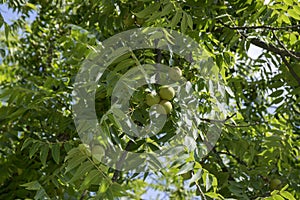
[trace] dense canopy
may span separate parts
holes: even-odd
[[[0,145],[0,199],[122,199],[226,199],[300,199],[300,8],[298,0],[181,0],[92,0],[88,1],[74,0],[2,0],[0,2],[19,15],[18,19],[10,23],[0,9]],[[211,77],[203,77],[201,70],[173,52],[172,45],[168,50],[154,49],[137,49],[119,56],[107,68],[98,82],[95,98],[95,108],[98,119],[105,117],[101,126],[112,144],[126,151],[138,153],[158,150],[171,143],[179,132],[175,132],[184,106],[180,107],[178,97],[171,94],[160,94],[154,102],[164,101],[161,105],[167,109],[167,121],[159,134],[146,138],[128,136],[121,127],[122,117],[106,114],[110,109],[115,86],[122,76],[130,76],[127,72],[138,66],[152,65],[156,63],[173,67],[178,66],[182,77],[190,83],[198,103],[195,109],[201,114],[193,141],[185,141],[191,149],[171,162],[168,167],[159,170],[138,173],[119,170],[99,161],[107,151],[101,145],[95,146],[83,144],[74,120],[74,84],[83,62],[99,48],[103,42],[119,33],[145,27],[168,29],[193,39],[213,60],[210,70],[220,75],[218,80],[227,86],[222,90],[227,96],[225,109],[218,110],[221,118],[214,120],[204,116],[214,109],[215,95],[209,91]],[[129,113],[132,120],[140,126],[149,124],[149,102],[146,98],[150,88],[146,85],[137,89],[130,98]],[[211,125],[219,122],[223,124],[219,138],[204,158],[200,156],[206,131]],[[159,91],[160,84],[151,84],[150,89]],[[169,35],[165,33],[152,36],[160,39]],[[160,164],[154,157],[149,164]],[[122,154],[130,160],[130,154]],[[172,75],[174,81],[181,79]],[[117,163],[121,162],[123,158],[117,158]],[[172,41],[176,44],[185,45],[177,41]],[[128,164],[138,166],[139,162]]]

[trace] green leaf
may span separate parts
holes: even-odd
[[[7,116],[7,118],[14,119],[18,118],[24,114],[27,110],[27,108],[21,107],[19,107],[16,111]]]
[[[229,66],[231,65],[233,58],[231,53],[229,52],[224,52],[223,55],[225,63]]]
[[[106,180],[103,179],[100,185],[99,190],[100,193],[105,193],[108,189],[110,185],[109,184]]]
[[[52,144],[51,147],[51,151],[53,160],[58,164],[59,164],[60,156],[60,144],[58,143],[54,143],[56,144]]]
[[[80,187],[80,189],[82,192],[85,188],[86,189],[90,187],[90,185],[95,184],[99,185],[101,183],[102,177],[103,176],[101,172],[99,170],[95,169],[93,170],[91,170],[86,177]]]
[[[287,11],[289,15],[293,18],[297,20],[300,20],[300,13],[294,8],[292,9],[290,9]]]
[[[47,144],[43,144],[45,145],[41,145],[40,154],[40,159],[43,165],[46,165],[46,163],[48,155],[49,149],[49,145]]]
[[[176,15],[172,18],[171,23],[171,28],[175,28],[179,22],[182,17],[182,11],[178,11],[174,14]]]
[[[273,92],[268,96],[273,97],[277,97],[283,94],[284,91],[282,90],[277,90]]]
[[[29,157],[31,160],[32,157],[38,150],[41,145],[39,142],[37,142],[33,143],[33,144],[29,151]]]
[[[205,193],[205,195],[211,198],[217,199],[221,198],[219,197],[221,196],[216,193],[212,192],[209,192]]]
[[[27,147],[29,145],[34,142],[34,139],[33,139],[29,137],[28,139],[27,137],[23,144],[21,150],[21,151]]]
[[[122,61],[130,58],[131,57],[131,53],[125,53],[125,54],[118,56],[120,57],[115,58],[111,64],[112,65],[118,64],[118,63]]]
[[[136,142],[132,143],[128,146],[127,145],[126,151],[135,151],[136,150],[146,142],[143,140],[137,140],[139,141],[134,141]]]
[[[117,183],[113,183],[110,187],[111,192],[113,193],[115,197],[121,197],[127,195],[127,191],[119,184]]]
[[[150,143],[150,142],[145,144],[153,151],[158,151],[160,148],[156,145],[152,143]]]
[[[272,104],[277,104],[281,103],[284,99],[284,97],[278,97],[280,98],[276,98],[273,102],[272,100]]]
[[[168,3],[162,10],[160,13],[161,18],[163,16],[164,16],[168,15],[172,10],[173,12],[174,5],[173,7],[173,3]]]
[[[111,49],[111,52],[108,57],[107,60],[115,60],[121,56],[128,53],[129,51],[130,53],[130,49],[129,48],[125,46],[126,47],[122,47],[115,49]]]
[[[106,199],[110,200],[114,200],[114,196],[110,188],[108,188],[108,189],[105,193]]]
[[[194,166],[194,162],[187,162],[189,163],[185,163],[180,169],[177,173],[177,175],[185,174],[186,173],[192,170]]]
[[[77,147],[73,148],[72,149],[68,151],[68,155],[65,157],[65,161],[66,161],[75,157],[79,155],[83,155],[82,154],[79,148]],[[65,143],[64,146],[66,146]]]
[[[10,33],[10,26],[9,25],[5,23],[4,25],[5,25],[4,27],[5,31],[5,35],[7,41],[8,39],[8,37]]]
[[[280,195],[289,200],[296,200],[294,196],[290,193],[287,191],[280,191]]]
[[[24,5],[34,10],[38,10],[37,9],[35,5],[31,3],[26,3],[26,5]]]
[[[0,55],[3,59],[5,57],[6,53],[4,49],[0,48]],[[1,28],[1,24],[0,22],[0,26]]]
[[[111,123],[113,123],[114,126],[119,129],[120,128],[122,128],[122,126],[118,120],[118,118],[117,118],[113,115],[111,114],[109,114],[107,115]],[[117,108],[113,108],[115,113],[116,113],[120,114],[117,116],[124,119],[126,119],[126,115],[119,109]]]
[[[200,170],[199,168],[195,174],[194,174],[190,180],[189,185],[190,185],[195,182],[197,182],[201,177],[202,171],[201,167]]]
[[[39,190],[41,187],[40,183],[37,181],[34,181],[20,185],[23,187],[26,187],[27,190]]]
[[[265,5],[261,6],[255,13],[255,14],[252,15],[250,19],[250,22],[255,22],[267,8],[267,6]]]
[[[191,15],[187,14],[186,13],[188,26],[191,27],[189,28],[193,30],[193,21]]]
[[[4,22],[4,19],[1,13],[0,14],[0,28],[1,28]]]
[[[147,155],[149,156],[149,160],[148,160],[150,164],[153,168],[151,169],[161,169],[162,167],[162,165],[160,161],[157,157],[152,154]],[[142,159],[138,159],[140,160],[139,162],[143,161]]]
[[[127,71],[129,67],[133,66],[133,64],[134,66],[136,61],[134,59],[130,58],[128,59],[126,59],[117,64],[115,68],[114,67],[114,72],[124,71],[125,70]]]
[[[132,13],[135,15],[140,18],[144,18],[148,17],[148,16],[156,11],[160,8],[160,4],[158,3],[154,3],[156,4],[152,4],[143,10],[137,13]]]
[[[284,14],[280,14],[278,18],[279,21],[282,21],[289,25],[291,24],[291,22],[288,16],[287,16],[283,13]]]
[[[44,189],[45,188],[41,188],[41,189],[37,191],[36,195],[34,197],[35,200],[48,200],[49,199],[50,200],[50,198]]]
[[[271,197],[267,197],[262,200],[275,200]]]
[[[66,173],[77,167],[79,165],[84,161],[87,159],[86,155],[85,155],[79,154],[81,155],[74,155],[74,157],[68,161],[65,173]]]
[[[278,194],[280,192],[277,190],[273,190],[271,193],[272,197]]]
[[[79,179],[80,178],[81,178],[92,169],[94,168],[94,165],[89,161],[85,161],[87,162],[82,163],[76,171],[76,173],[75,173],[70,181],[71,182],[73,182]]]
[[[273,200],[284,200],[284,198],[279,195],[275,194],[277,195],[272,196]]]
[[[283,0],[284,4],[291,6],[293,5],[293,0]]]
[[[184,33],[186,32],[187,28],[187,15],[188,14],[184,13],[183,16],[181,23],[181,32]]]
[[[215,177],[208,172],[209,171],[204,170],[203,174],[202,175],[202,179],[204,183],[206,190],[207,191],[211,189],[211,187],[215,187],[214,188],[215,191],[217,186],[217,181]]]

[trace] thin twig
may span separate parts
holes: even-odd
[[[205,118],[200,118],[200,120],[212,123],[224,123],[236,115],[236,113],[232,114],[231,116],[227,116],[226,119],[222,120],[209,119]]]
[[[198,181],[195,181],[196,186],[200,193],[202,198],[200,199],[207,200],[204,193],[203,192],[199,184],[198,185]],[[193,170],[192,172],[191,172],[193,176],[194,174]]]
[[[86,190],[84,190],[80,198],[80,200],[83,200],[86,196],[88,193],[88,191]]]
[[[284,63],[287,67],[294,78],[295,78],[299,85],[300,85],[300,78],[296,73],[293,68],[290,64],[286,59],[285,56],[281,56],[282,59]]]
[[[227,124],[223,124],[226,126],[236,128],[240,128],[247,127],[256,126],[260,123],[256,122],[255,124],[251,124],[241,125]]]
[[[285,56],[281,56],[282,59],[284,63],[287,67],[294,78],[295,78],[299,85],[300,85],[300,78],[296,73],[293,68],[290,64],[286,59]],[[295,57],[300,59],[300,58],[295,55],[287,49],[286,48],[284,45],[279,39],[274,32],[275,31],[272,31],[275,38],[281,47],[287,51],[290,55],[291,57],[295,58]]]
[[[269,44],[257,38],[252,38],[254,39],[250,39],[250,43],[251,43],[257,46],[274,53],[279,55],[282,56],[290,56],[298,60],[300,60],[300,52],[288,51],[287,51],[284,49],[279,48],[271,44]],[[242,35],[246,38],[248,38],[249,37],[244,34]]]
[[[279,39],[276,35],[274,31],[272,31],[273,34],[276,40],[283,49],[292,57],[297,58],[295,59],[300,59],[300,57],[297,56],[287,49],[285,46]]]
[[[230,27],[230,29],[235,30],[242,30],[257,29],[261,29],[276,30],[280,30],[295,29],[300,28],[300,24],[295,25],[282,27],[275,27],[266,25],[254,26],[238,26]]]
[[[247,163],[242,160],[238,157],[233,154],[232,155],[226,147],[226,152],[222,151],[216,152],[218,154],[224,154],[232,157],[233,158],[239,163],[245,166],[248,166]]]
[[[233,115],[225,117],[227,118],[223,120],[208,119],[206,118],[200,118],[200,120],[205,121],[211,123],[223,123],[225,126],[237,128],[247,127],[259,125],[259,122],[256,122],[253,124],[239,125],[224,123],[236,115],[236,113],[233,114]]]

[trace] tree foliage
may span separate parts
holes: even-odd
[[[0,199],[112,199],[125,196],[131,199],[141,199],[143,194],[148,190],[162,191],[165,196],[161,199],[187,199],[198,196],[202,199],[300,199],[300,64],[300,38],[299,34],[300,4],[297,0],[272,0],[198,1],[194,0],[178,1],[174,0],[102,1],[59,0],[49,1],[1,0],[14,11],[22,14],[20,18],[9,25],[0,14],[1,37],[0,42],[1,63],[0,68]],[[72,101],[72,92],[75,78],[84,59],[104,40],[120,32],[141,27],[160,27],[175,30],[187,35],[200,44],[213,58],[218,70],[227,86],[229,112],[219,140],[210,153],[202,160],[192,153],[185,157],[180,157],[170,168],[154,173],[132,173],[120,172],[98,162],[91,150],[81,143],[73,120]],[[124,55],[111,64],[99,84],[96,96],[97,117],[103,116],[109,108],[113,89],[119,78],[138,63],[150,64],[159,63],[181,67],[184,77],[191,82],[194,88],[207,86],[195,69],[179,56],[171,57],[169,52],[156,50],[142,49]],[[172,134],[179,109],[176,105],[169,117],[169,121],[162,131],[168,133],[168,137],[147,139],[126,138],[118,128],[119,124],[109,115],[105,123],[107,132],[116,144],[129,151],[138,151],[148,148],[154,150],[172,140]],[[144,100],[146,94],[143,89],[135,92],[130,105],[135,110],[131,116],[137,123],[146,124],[150,119],[140,117],[145,115],[147,107]],[[210,109],[210,94],[200,93],[199,100],[204,99],[199,109],[204,113]],[[250,58],[248,52],[252,44],[262,49],[257,58]],[[33,11],[38,15],[31,24],[27,20]],[[275,178],[281,181],[278,185],[271,184]],[[201,119],[208,125],[214,122],[208,119]]]

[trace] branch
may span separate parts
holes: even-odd
[[[288,50],[287,52],[286,48],[279,48],[271,44],[269,44],[257,38],[253,38],[249,40],[252,44],[269,51],[279,55],[282,56],[287,56],[292,57],[300,61],[300,52],[290,51]],[[220,20],[218,20],[223,26],[228,28],[232,30],[237,30],[240,35],[246,39],[250,38],[245,34],[239,31],[240,30],[246,30],[250,28],[248,27],[246,27],[230,26],[224,23]],[[270,28],[272,27],[264,26],[254,26],[251,28],[255,28],[260,27],[258,28],[266,27]],[[296,25],[296,27],[300,27],[300,25]],[[272,29],[275,30],[277,29]],[[275,28],[274,26],[273,28]],[[278,28],[277,30],[279,30]]]
[[[276,35],[274,31],[272,31],[273,35],[274,36],[276,40],[283,49],[292,57],[293,57],[297,58],[297,56],[295,55],[285,47],[285,46],[279,39]],[[299,59],[299,56],[298,58]]]
[[[80,200],[83,200],[86,196],[88,193],[88,191],[86,190],[84,190],[80,198]]]
[[[236,128],[243,128],[248,127],[255,126],[259,125],[259,122],[257,122],[253,124],[240,125],[228,124],[223,124],[226,126]]]
[[[284,56],[281,56],[282,59],[285,64],[289,70],[292,75],[298,83],[300,86],[300,78],[296,73],[293,68],[290,64],[286,59]],[[273,30],[273,34],[275,38],[282,48],[285,49],[286,53],[287,51],[291,57],[295,58],[296,57],[297,59],[297,56],[295,55],[287,49],[286,48],[284,45],[279,39],[274,32]]]
[[[269,44],[257,38],[252,38],[254,39],[250,39],[250,43],[251,43],[257,46],[274,53],[279,55],[282,56],[289,56],[294,58],[300,61],[300,52],[288,51],[287,51],[284,49],[279,48],[271,44]],[[244,34],[241,35],[246,38],[249,37]]]
[[[294,78],[295,78],[299,85],[300,85],[300,78],[296,73],[293,68],[290,64],[286,59],[284,56],[281,56],[282,59],[284,63],[287,67]]]
[[[233,114],[233,115],[225,117],[227,118],[223,120],[208,119],[206,118],[200,118],[200,120],[205,121],[211,123],[224,123],[224,125],[230,127],[238,128],[247,127],[255,126],[261,124],[258,122],[253,123],[244,125],[238,125],[225,123],[227,121],[236,115],[236,113]]]
[[[227,116],[226,119],[222,120],[209,119],[205,118],[200,118],[200,120],[205,121],[211,123],[224,123],[236,115],[236,113],[232,114],[231,116]]]
[[[233,158],[239,163],[245,166],[248,166],[246,162],[242,160],[238,157],[233,154],[232,155],[226,147],[226,152],[222,151],[216,152],[219,154],[224,154],[232,157]]]
[[[300,24],[295,25],[282,27],[275,27],[266,25],[254,26],[241,26],[227,27],[233,30],[244,30],[255,29],[259,29],[276,30],[281,30],[294,29],[292,30],[300,28]]]

